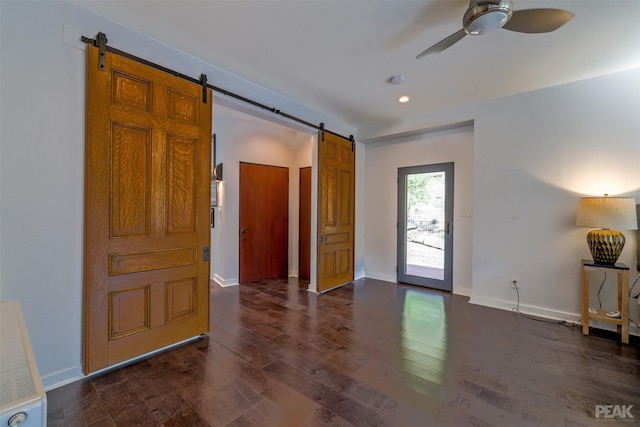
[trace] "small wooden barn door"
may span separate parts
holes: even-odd
[[[98,48],[88,46],[85,195],[84,337],[84,372],[90,373],[208,331],[209,315],[209,273],[208,250],[210,237],[209,222],[212,97],[209,90],[208,103],[203,102],[202,87],[120,56],[107,53],[105,70],[98,70]]]
[[[318,250],[317,273],[317,292],[322,292],[350,282],[354,280],[354,231],[355,209],[355,147],[352,141],[321,131],[318,138],[319,149],[318,210]]]

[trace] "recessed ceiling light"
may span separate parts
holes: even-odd
[[[410,97],[406,95],[403,95],[399,97],[398,100],[399,103],[408,103],[410,99]]]

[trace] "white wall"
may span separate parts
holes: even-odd
[[[402,167],[454,162],[454,190],[453,293],[470,295],[471,290],[473,218],[467,215],[473,210],[473,129],[468,127],[428,134],[402,138],[389,142],[370,144],[366,146],[365,168],[367,172],[365,202],[366,209],[365,228],[365,276],[393,282],[396,282],[397,248],[397,236],[398,168]]]
[[[329,129],[347,135],[355,132],[353,128],[170,47],[91,13],[72,3],[56,1],[1,1],[0,8],[0,299],[19,300],[22,308],[44,385],[48,389],[81,377],[82,325],[83,210],[85,86],[85,44],[79,41],[81,35],[93,37],[100,31],[106,33],[110,45],[196,77],[205,72],[211,83],[316,123],[324,122]]]
[[[516,293],[510,286],[512,276],[518,277],[521,290],[521,309],[526,312],[562,319],[577,320],[580,306],[581,259],[590,257],[585,237],[588,230],[574,227],[579,196],[605,194],[633,197],[640,202],[640,68],[445,111],[400,123],[359,130],[359,140],[388,140],[470,120],[474,121],[473,155],[474,187],[472,302],[509,310],[516,305]],[[367,249],[391,241],[388,235],[394,213],[390,211],[380,218],[389,226],[373,229],[371,217],[367,218]],[[626,231],[627,243],[619,261],[631,266],[632,282],[637,273],[635,268],[636,234]],[[612,307],[616,291],[611,276],[602,292],[604,307]],[[640,324],[640,306],[633,300],[631,306],[631,317]],[[375,174],[391,175],[396,166],[389,163],[384,169],[376,169]],[[367,266],[383,262],[383,256],[374,257],[367,251]],[[369,162],[369,149],[367,145],[367,179],[371,183],[373,170]],[[381,208],[368,197],[366,202],[368,211]],[[374,191],[368,186],[367,195]]]
[[[574,227],[579,196],[608,194],[634,197],[640,204],[640,74],[640,69],[615,74],[492,101],[479,106],[476,116],[475,201],[473,302],[507,308],[513,307],[514,293],[509,286],[512,275],[518,277],[524,309],[555,317],[576,320],[580,309],[581,259],[590,257],[585,237],[588,230]],[[619,260],[631,266],[634,278],[636,238],[633,233],[625,231],[628,242]],[[603,289],[604,303],[613,305],[614,288],[612,282]],[[636,303],[631,306],[637,322],[640,312]],[[514,212],[519,219],[510,219]]]
[[[355,172],[356,176],[356,189],[355,202],[356,206],[355,215],[355,228],[354,232],[355,236],[354,255],[354,279],[365,277],[365,264],[366,218],[368,214],[365,203],[366,199],[366,186],[368,176],[366,170],[366,152],[365,145],[356,141],[355,151],[356,150],[355,158],[356,166]],[[316,236],[313,234],[311,244],[314,249]]]
[[[214,131],[217,137],[217,163],[224,162],[224,181],[221,185],[222,190],[219,196],[215,227],[212,234],[213,259],[212,268],[212,279],[224,286],[237,285],[239,280],[239,163],[244,162],[285,167],[289,169],[289,275],[294,277],[298,275],[299,167],[311,166],[312,158],[313,136],[247,116],[243,118],[235,112],[233,117],[224,117],[225,113],[221,107],[217,107],[214,117],[221,113],[223,117],[214,119]]]

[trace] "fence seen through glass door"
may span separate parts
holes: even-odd
[[[444,198],[445,193],[444,180],[444,172],[411,174],[407,176],[407,249],[406,270],[407,274],[432,278],[440,280],[444,280],[444,265],[445,209]]]
[[[399,169],[399,197],[398,264],[398,281],[433,287],[440,289],[451,290],[451,249],[452,235],[451,224],[452,220],[451,213],[453,196],[453,163],[445,164],[422,166]]]

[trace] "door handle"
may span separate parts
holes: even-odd
[[[244,234],[248,233],[248,229],[244,228],[241,230],[242,235],[243,234]]]
[[[446,234],[449,235],[450,233],[450,227],[451,229],[450,223],[448,220],[446,223]]]

